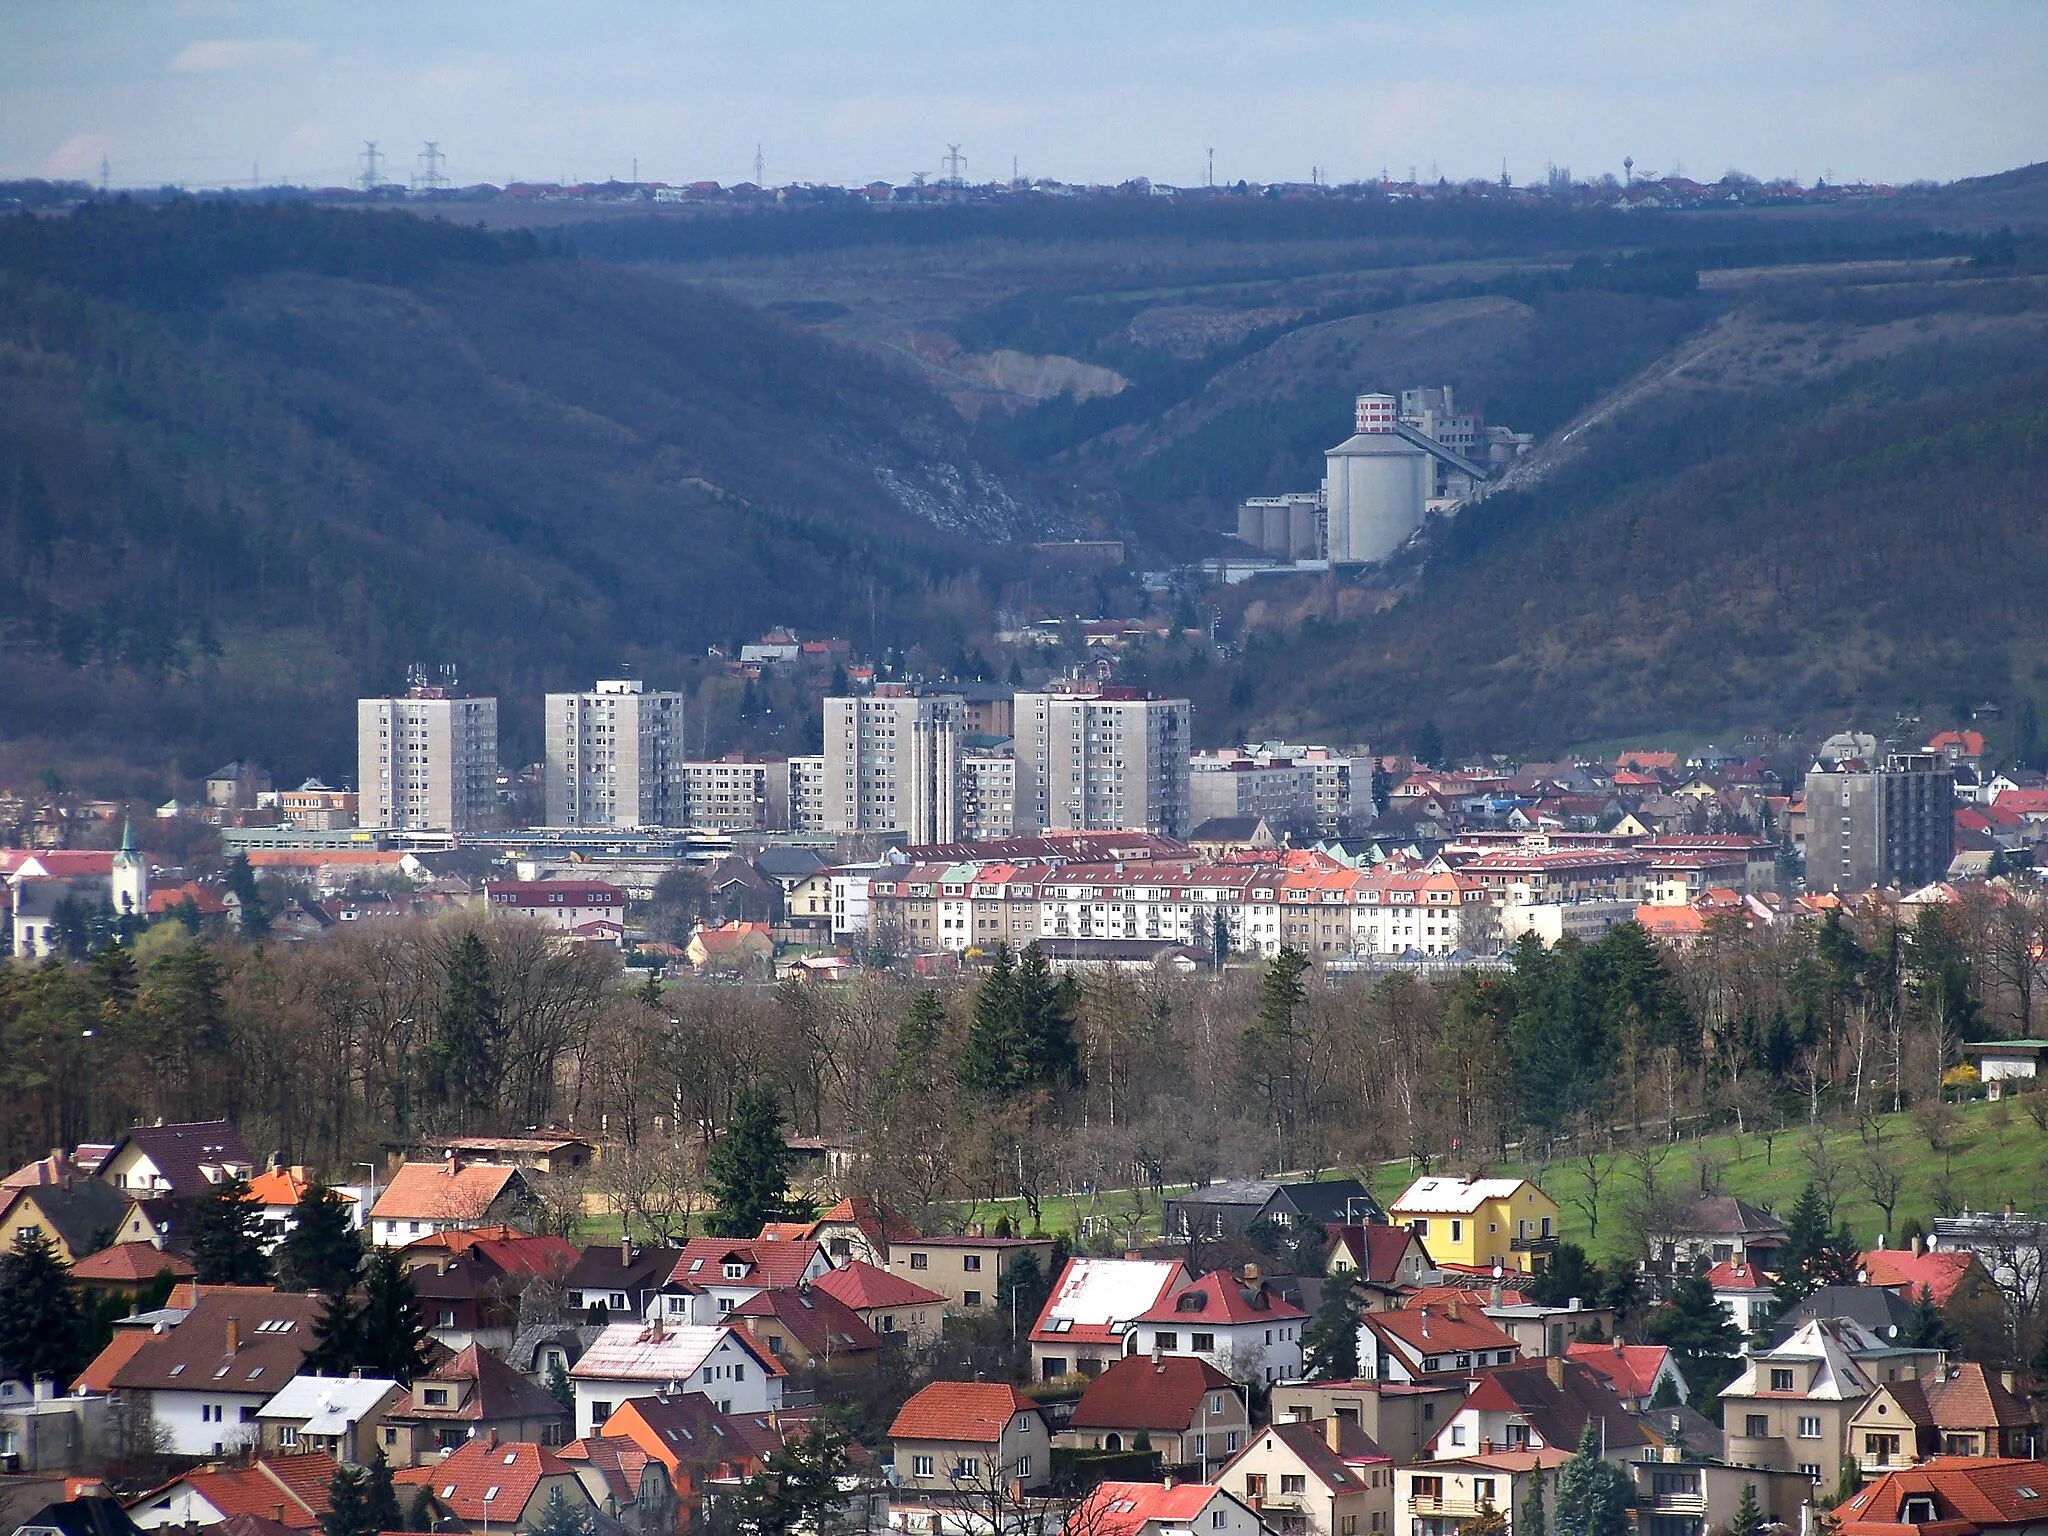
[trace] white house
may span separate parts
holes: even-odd
[[[2032,1039],[2015,1039],[1966,1044],[1961,1048],[1964,1056],[1977,1069],[1989,1099],[1998,1100],[2010,1086],[2013,1091],[2024,1091],[2036,1085],[2041,1072],[2040,1062],[2048,1050],[2048,1040]]]
[[[1283,1299],[1255,1277],[1243,1282],[1225,1270],[1208,1274],[1140,1315],[1124,1335],[1127,1353],[1198,1356],[1234,1379],[1257,1385],[1299,1377],[1302,1366],[1301,1332],[1308,1314]]]
[[[1069,1523],[1069,1529],[1095,1536],[1263,1536],[1267,1529],[1256,1510],[1224,1488],[1208,1483],[1150,1483],[1105,1481],[1097,1485]]]
[[[784,1370],[742,1330],[729,1325],[687,1324],[671,1327],[658,1320],[650,1324],[626,1323],[608,1325],[568,1372],[574,1384],[578,1437],[592,1436],[622,1401],[667,1392],[697,1391],[725,1414],[763,1412],[781,1407]]]
[[[1120,1260],[1076,1257],[1067,1260],[1029,1337],[1035,1376],[1046,1380],[1076,1372],[1093,1377],[1127,1352],[1126,1337],[1137,1319],[1162,1305],[1192,1282],[1186,1266],[1177,1260]]]
[[[791,1289],[813,1282],[833,1267],[823,1244],[808,1239],[783,1241],[694,1238],[681,1248],[668,1278],[650,1304],[648,1316],[668,1322],[713,1322],[766,1290]],[[699,1298],[710,1298],[711,1310],[707,1313]]]
[[[1775,1305],[1775,1291],[1771,1282],[1757,1266],[1746,1261],[1729,1260],[1713,1265],[1707,1277],[1715,1298],[1728,1313],[1735,1326],[1746,1335],[1754,1332]]]
[[[191,1309],[171,1331],[154,1336],[114,1372],[110,1384],[113,1391],[147,1396],[157,1427],[168,1434],[171,1455],[216,1457],[256,1443],[261,1409],[299,1373],[325,1302],[321,1296],[223,1288],[203,1291]]]

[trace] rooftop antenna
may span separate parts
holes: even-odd
[[[438,149],[438,141],[427,141],[419,157],[420,169],[415,179],[415,186],[429,190],[435,190],[447,185],[448,179],[440,168],[445,159]]]
[[[757,142],[756,154],[754,160],[754,180],[757,187],[765,186],[765,178],[764,161],[761,144]]]
[[[638,182],[637,156],[632,158],[632,183],[637,186]]]
[[[382,182],[379,166],[381,158],[375,141],[365,141],[365,148],[358,157],[365,167],[359,179],[359,184],[365,193],[373,193]]]
[[[1018,157],[1013,153],[1013,168],[1011,181],[1013,186],[1017,185],[1020,179],[1019,174],[1019,168]]]

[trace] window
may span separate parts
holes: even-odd
[[[965,1272],[979,1272],[981,1268],[981,1255],[971,1253],[962,1255],[962,1267]]]
[[[1015,1466],[1016,1476],[1020,1479],[1027,1479],[1032,1475],[1031,1458],[1027,1455],[1022,1455],[1017,1458]]]
[[[1797,1423],[1798,1437],[1804,1439],[1821,1439],[1821,1419],[1817,1416],[1799,1416]]]
[[[1758,1414],[1747,1414],[1745,1418],[1744,1435],[1751,1438],[1764,1438],[1769,1436],[1768,1419],[1766,1415]]]
[[[1770,1372],[1770,1390],[1777,1392],[1787,1392],[1795,1390],[1794,1383],[1794,1371],[1788,1368],[1772,1368]]]
[[[966,1290],[962,1292],[963,1306],[976,1309],[982,1305],[982,1293],[978,1290]]]
[[[933,1458],[928,1455],[917,1455],[912,1458],[912,1476],[917,1477],[931,1477],[933,1473]]]
[[[1902,1523],[1917,1525],[1932,1523],[1937,1517],[1933,1499],[1925,1496],[1915,1496],[1904,1500],[1901,1516]]]
[[[1247,1499],[1264,1499],[1266,1492],[1266,1485],[1267,1481],[1264,1475],[1248,1474],[1245,1479],[1245,1490]]]
[[[1496,1497],[1496,1484],[1493,1478],[1475,1478],[1473,1484],[1474,1503],[1484,1505],[1493,1503]]]
[[[909,1267],[913,1270],[925,1270],[928,1266],[928,1257],[925,1253],[914,1252],[910,1254]]]
[[[447,1387],[428,1387],[423,1390],[423,1402],[425,1406],[436,1407],[445,1407],[449,1405],[450,1391]]]
[[[1206,1353],[1213,1352],[1215,1348],[1214,1333],[1200,1332],[1191,1333],[1191,1349],[1197,1353]]]
[[[1166,1331],[1155,1332],[1154,1339],[1154,1347],[1162,1351],[1172,1351],[1178,1348],[1178,1332]]]
[[[1452,1219],[1451,1224],[1451,1240],[1456,1243],[1462,1239],[1462,1220]]]
[[[1282,1473],[1280,1477],[1280,1491],[1283,1496],[1290,1494],[1305,1494],[1305,1474],[1286,1474]]]
[[[296,1426],[287,1424],[279,1427],[278,1440],[281,1447],[294,1447],[298,1444],[299,1432]]]
[[[1807,1463],[1800,1463],[1797,1470],[1815,1484],[1821,1480],[1822,1468],[1819,1464]],[[1934,1517],[1930,1513],[1926,1519],[1930,1520]],[[1909,1520],[1904,1523],[1916,1523]]]
[[[1224,1436],[1226,1453],[1233,1454],[1240,1448],[1240,1432],[1236,1430],[1229,1430]]]
[[[1341,1536],[1356,1536],[1357,1526],[1357,1515],[1348,1514],[1342,1517],[1341,1528]]]
[[[1466,1430],[1464,1424],[1454,1423],[1450,1429],[1450,1442],[1455,1447],[1462,1447],[1466,1445]]]
[[[456,1314],[454,1308],[441,1308],[438,1314],[438,1326],[444,1328],[454,1328],[456,1321]]]
[[[961,1480],[974,1478],[979,1475],[979,1457],[961,1457],[956,1464],[953,1474],[954,1478]]]
[[[737,1381],[741,1381],[745,1379],[745,1366],[743,1362],[741,1363],[735,1363],[732,1368],[732,1380]]]
[[[1219,1531],[1225,1529],[1227,1525],[1227,1512],[1219,1507],[1211,1512],[1211,1529]]]
[[[593,1401],[591,1408],[591,1421],[594,1428],[601,1428],[612,1415],[613,1411],[613,1404],[608,1401]]]

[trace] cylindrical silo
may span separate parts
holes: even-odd
[[[1354,563],[1386,559],[1422,525],[1433,478],[1429,454],[1395,432],[1391,397],[1368,395],[1359,397],[1357,415],[1360,432],[1326,453],[1325,491],[1328,508],[1328,536],[1331,560]]]

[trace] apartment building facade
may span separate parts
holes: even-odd
[[[1073,682],[1015,695],[1014,707],[1017,771],[1016,830],[1021,836],[1052,831],[1139,830],[1183,838],[1192,826],[1190,787],[1191,707],[1188,700],[1154,699],[1142,690]]]
[[[358,815],[363,828],[463,832],[486,827],[497,805],[498,713],[496,698],[464,696],[451,687],[418,683],[401,696],[358,700]]]
[[[792,808],[790,790],[793,764],[783,760],[756,760],[735,753],[716,760],[688,760],[679,764],[684,825],[725,831],[786,830],[791,826]]]
[[[1954,772],[1939,753],[1895,753],[1879,768],[1849,765],[1816,765],[1805,780],[1807,887],[1814,891],[1854,891],[1882,885],[1913,889],[1943,878],[1954,856]]]
[[[957,778],[965,703],[958,695],[917,693],[907,685],[880,684],[870,695],[824,699],[823,832],[903,832],[912,844],[948,843],[958,837]]]
[[[546,815],[550,826],[607,826],[624,828],[689,825],[682,769],[682,736],[687,700],[683,693],[646,692],[638,679],[599,680],[590,692],[548,694],[545,699]]]

